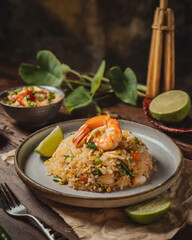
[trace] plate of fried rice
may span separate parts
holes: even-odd
[[[104,208],[120,207],[138,203],[161,194],[171,187],[178,178],[181,172],[183,161],[182,153],[174,142],[165,134],[155,129],[129,121],[112,119],[107,115],[102,115],[89,119],[83,119],[68,121],[46,127],[30,135],[19,147],[15,156],[15,165],[17,172],[20,177],[31,189],[38,197],[56,201],[62,203],[81,207]],[[38,145],[58,124],[62,130],[64,137],[53,155],[49,158],[42,157],[34,150]]]

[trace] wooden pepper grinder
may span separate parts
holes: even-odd
[[[174,31],[175,27],[174,22],[174,15],[173,11],[169,8],[167,8],[168,4],[168,0],[160,0],[160,6],[156,10],[154,15],[154,19],[152,27],[153,30],[152,35],[149,58],[147,80],[147,97],[153,98],[162,92],[174,89],[175,85],[175,52]]]

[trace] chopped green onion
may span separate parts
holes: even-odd
[[[96,147],[95,143],[91,142],[89,142],[87,146],[87,148],[95,150],[97,150],[97,145]]]
[[[54,176],[53,181],[58,182],[62,182],[63,184],[63,182],[62,178],[58,177],[59,176]]]
[[[140,141],[136,136],[135,139],[135,143],[140,145]]]
[[[100,157],[97,157],[94,159],[94,163],[97,165],[101,163]]]
[[[29,102],[30,99],[30,95],[27,95],[26,98]]]
[[[33,103],[30,99],[28,102],[28,104],[29,106],[34,107],[35,106],[34,101]]]
[[[49,95],[48,102],[51,103],[51,100],[55,97],[55,93],[53,92],[49,92]]]
[[[122,176],[126,175],[126,171],[123,169],[121,169],[119,173],[120,173],[120,176]]]
[[[129,157],[129,162],[132,163],[133,161],[133,157]]]
[[[133,178],[134,178],[134,175],[123,161],[121,161],[120,165],[122,168],[123,169],[124,169],[129,176]]]
[[[74,157],[74,156],[71,152],[71,155],[64,155],[65,159],[69,158],[73,159]]]
[[[102,175],[102,174],[99,168],[95,168],[95,171],[94,169],[93,174],[98,176]]]

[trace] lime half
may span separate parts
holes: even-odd
[[[148,224],[153,223],[159,220],[166,214],[170,207],[170,201],[164,197],[160,197],[144,202],[143,203],[128,207],[125,210],[129,217],[133,220],[138,223],[144,224]]]
[[[151,102],[149,106],[149,110],[152,116],[156,119],[160,121],[169,123],[170,122],[174,123],[179,122],[185,119],[189,113],[189,112],[191,108],[191,101],[189,96],[186,92],[179,90],[172,90],[163,93],[154,98]]]
[[[60,127],[58,126],[56,126],[56,128],[42,141],[40,143],[34,151],[38,152],[40,154],[45,157],[51,157],[55,151],[58,147],[60,143],[63,139],[63,133]]]

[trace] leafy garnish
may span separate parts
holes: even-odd
[[[55,97],[55,93],[50,91],[49,94],[48,102],[51,103],[51,100]]]
[[[87,146],[87,148],[91,149],[96,150],[98,149],[94,142],[89,142]]]
[[[121,167],[123,167],[121,168],[125,170],[126,174],[130,176],[132,178],[134,178],[134,175],[128,167],[122,160],[120,164]]]
[[[133,161],[133,157],[129,157],[129,162],[132,163]]]
[[[136,136],[135,138],[135,143],[139,145],[140,145],[140,141]]]
[[[95,170],[93,172],[94,175],[97,176],[101,176],[102,174],[99,168],[95,168]]]

